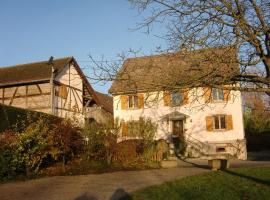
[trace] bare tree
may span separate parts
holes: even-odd
[[[237,48],[237,52],[238,62],[241,67],[241,72],[235,75],[231,80],[243,83],[239,86],[226,87],[229,89],[235,89],[243,91],[255,91],[264,92],[270,95],[270,0],[129,0],[132,5],[141,13],[147,10],[152,11],[150,15],[144,20],[137,24],[137,29],[145,29],[151,32],[151,28],[158,23],[165,25],[167,29],[167,34],[163,36],[169,42],[170,50],[179,50],[180,46],[186,50],[194,50],[194,49],[218,47],[231,45]]]

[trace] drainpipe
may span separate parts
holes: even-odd
[[[55,98],[54,99],[55,94],[54,89],[54,78],[55,72],[54,74],[55,70],[53,64],[53,57],[51,56],[48,62],[48,65],[51,65],[51,73],[52,71],[50,80],[51,92],[51,97],[50,101],[51,109],[51,114],[54,115],[55,115],[55,107],[54,103],[55,104],[54,100]]]

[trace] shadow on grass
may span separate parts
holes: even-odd
[[[243,174],[228,170],[224,170],[222,171],[231,175],[236,176],[250,180],[254,181],[254,182],[270,186],[270,180],[264,180],[254,177]]]

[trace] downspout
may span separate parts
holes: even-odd
[[[50,80],[51,94],[50,104],[51,106],[51,114],[54,115],[55,115],[55,107],[54,103],[55,105],[54,98],[55,100],[54,84],[55,70],[53,64],[53,57],[51,56],[48,62],[49,65],[51,65],[51,76]]]

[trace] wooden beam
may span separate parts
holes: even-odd
[[[81,104],[82,102],[83,104],[82,100],[76,90],[74,90],[74,91],[78,98]]]
[[[56,107],[56,109],[62,110],[70,112],[73,112],[78,114],[82,114],[82,112],[78,112],[71,109],[62,108]]]
[[[12,97],[10,101],[9,105],[12,105],[13,101],[14,98],[18,90],[18,87],[16,87]]]
[[[29,107],[29,109],[34,110],[36,109],[41,110],[46,109],[50,109],[50,106],[37,106],[35,107]]]
[[[79,107],[75,94],[73,89],[70,90],[72,91],[75,101],[75,103],[78,109],[79,109]]]
[[[2,104],[4,104],[4,100],[5,92],[5,88],[3,88],[2,91]]]
[[[41,94],[29,94],[27,95],[16,96],[12,99],[23,98],[28,97],[32,97],[41,96],[41,95]],[[0,98],[2,101],[4,100],[8,100],[13,98],[11,97],[6,97],[4,98]],[[46,92],[48,93],[43,93],[42,95],[51,95],[50,94],[50,92]]]
[[[65,106],[68,100],[66,98],[64,104],[63,108],[65,108]],[[67,88],[68,90],[67,94],[68,93],[69,95],[69,92],[70,88]]]
[[[53,82],[57,85],[67,86],[66,87],[74,89],[74,90],[82,92],[82,90],[77,88],[63,83],[56,81]]]
[[[24,86],[26,87],[25,100],[26,98],[26,108],[28,108],[28,85]]]
[[[36,85],[40,93],[41,95],[42,93],[42,91],[39,85],[38,84]]]

